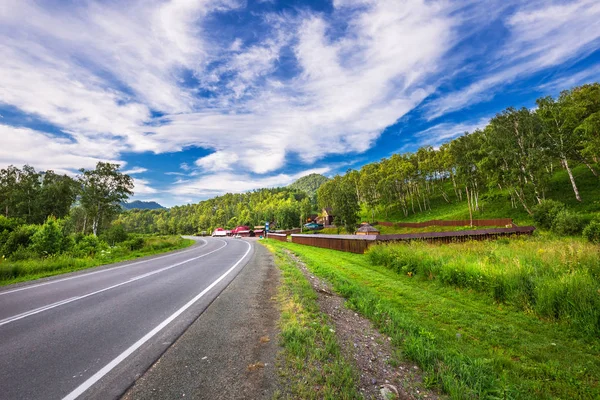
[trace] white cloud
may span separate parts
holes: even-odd
[[[415,136],[417,140],[416,146],[430,145],[436,147],[466,133],[466,132],[471,133],[476,130],[485,128],[488,124],[491,118],[489,117],[484,117],[475,121],[471,121],[456,123],[441,123],[419,132]]]
[[[212,152],[191,165],[181,163],[182,175],[195,179],[176,185],[172,192],[186,199],[204,193],[276,185],[291,177],[284,174],[271,175],[284,167],[291,154],[309,166],[327,155],[361,153],[371,148],[384,129],[423,102],[449,72],[445,61],[449,50],[485,24],[476,25],[490,14],[473,13],[474,0],[456,2],[417,0],[335,0],[333,14],[306,11],[263,15],[265,30],[254,32],[254,40],[221,36],[205,27],[210,16],[244,7],[243,0],[157,0],[118,2],[43,3],[32,0],[4,0],[0,13],[0,101],[57,126],[68,138],[57,137],[32,130],[1,127],[3,145],[0,151],[0,163],[36,163],[36,167],[69,169],[94,166],[97,160],[118,160],[124,152],[175,152],[197,146]],[[515,10],[504,23],[510,34],[506,44],[491,53],[490,62],[473,83],[428,104],[432,118],[489,98],[501,85],[567,59],[577,59],[598,46],[600,6],[591,0],[541,7],[542,2],[524,4],[507,1]],[[438,140],[455,135],[437,126],[420,137]],[[158,195],[146,181],[137,180],[139,191]],[[497,3],[490,12],[495,17],[508,6]],[[283,56],[294,67],[287,71],[280,70]],[[163,118],[152,119],[152,111],[159,111]],[[235,180],[237,171],[249,171]],[[197,96],[200,91],[210,92],[210,96]]]
[[[132,167],[131,169],[125,170],[122,172],[125,174],[131,175],[143,173],[148,171],[148,169],[147,168],[139,167]]]
[[[173,187],[169,192],[175,196],[197,196],[204,197],[220,195],[227,193],[240,193],[257,189],[286,186],[303,176],[313,173],[326,174],[330,168],[317,168],[290,175],[291,174],[280,174],[272,176],[258,178],[245,174],[235,174],[227,172],[220,172],[203,176],[197,179],[182,181]]]
[[[144,179],[134,178],[134,188],[133,190],[136,197],[136,198],[141,196],[158,193],[158,190],[150,186],[150,185],[149,181]]]
[[[0,124],[0,136],[2,140],[2,146],[0,146],[0,158],[3,164],[19,166],[27,164],[34,166],[37,170],[46,170],[50,169],[62,173],[74,174],[76,168],[94,169],[98,161],[105,161],[124,165],[124,161],[119,161],[118,154],[110,142],[99,141],[93,143],[85,142],[78,142],[25,128],[18,128]]]
[[[549,4],[543,1],[533,2],[523,8],[518,9],[504,22],[510,36],[496,54],[486,55],[490,59],[489,66],[480,79],[462,89],[448,94],[431,102],[427,108],[427,118],[431,120],[443,115],[492,98],[498,90],[520,78],[589,54],[600,46],[600,4],[595,0],[580,0],[561,4]]]

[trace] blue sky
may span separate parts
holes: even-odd
[[[534,107],[536,97],[556,94],[575,85],[600,80],[600,3],[596,0],[562,1],[489,1],[347,0],[321,1],[269,0],[161,0],[127,1],[3,0],[0,10],[0,167],[25,164],[75,175],[79,168],[93,168],[98,160],[117,162],[136,179],[135,199],[154,200],[168,206],[193,202],[223,193],[286,185],[311,171],[331,175],[428,144],[435,146],[484,125],[494,114],[509,106]]]

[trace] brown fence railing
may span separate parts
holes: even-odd
[[[295,234],[292,237],[292,242],[295,243],[317,247],[332,249],[347,252],[363,254],[370,245],[375,242],[377,236],[373,235],[356,236],[352,235],[329,235],[313,234],[309,235],[299,234],[301,235]]]
[[[282,233],[273,233],[269,232],[267,235],[268,238],[285,242],[287,242],[287,235]]]
[[[416,240],[423,240],[428,242],[443,243],[447,243],[462,242],[472,240],[487,240],[516,235],[531,235],[535,229],[532,225],[525,227],[497,228],[477,230],[471,230],[447,232],[430,232],[406,234],[380,235],[366,235],[362,236],[346,235],[300,235],[296,234],[292,235],[292,242],[312,246],[354,253],[363,254],[369,246],[380,243],[393,242],[400,242]]]
[[[432,226],[504,226],[515,226],[511,218],[500,218],[498,219],[485,219],[473,220],[471,225],[471,220],[433,220],[413,223],[411,222],[385,222],[385,221],[374,223],[375,224],[391,227],[391,226],[413,228],[420,228]]]

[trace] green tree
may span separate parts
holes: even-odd
[[[81,186],[81,204],[86,212],[86,222],[84,225],[84,232],[86,223],[92,222],[92,234],[97,235],[100,227],[103,222],[109,222],[111,218],[121,210],[120,204],[133,194],[133,179],[129,176],[119,172],[119,165],[110,163],[98,162],[96,169],[92,170],[81,169],[81,174],[78,179]]]
[[[34,234],[31,240],[32,244],[31,245],[33,251],[43,256],[56,254],[60,252],[62,247],[63,239],[62,229],[54,217],[49,217],[39,230]]]
[[[354,233],[356,229],[356,225],[358,221],[358,213],[360,209],[355,183],[354,181],[338,175],[322,185],[317,192],[320,206],[323,208],[331,207],[336,220],[337,225],[343,225],[348,233]]]
[[[580,102],[575,101],[572,91],[563,91],[556,100],[549,96],[538,99],[536,102],[538,106],[537,112],[544,124],[544,130],[547,140],[548,148],[552,155],[558,159],[567,172],[577,201],[582,201],[569,161],[578,158],[577,153],[582,147],[583,131],[575,129],[582,124],[586,114],[586,106]]]
[[[48,170],[43,175],[43,179],[38,199],[36,203],[38,209],[36,222],[40,223],[50,216],[54,216],[59,219],[66,217],[76,199],[79,188],[77,182],[69,176],[55,174],[52,170]]]
[[[17,183],[20,170],[12,165],[8,167],[0,170],[0,206],[5,217],[15,216],[14,206],[15,208],[15,194],[17,190]]]

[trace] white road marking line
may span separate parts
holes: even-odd
[[[210,252],[172,265],[134,277],[120,283],[80,296],[76,296],[71,298],[54,303],[10,317],[0,320],[0,326],[43,312],[57,307],[63,305],[95,295],[124,285],[156,274],[176,267],[198,259],[204,257],[222,249],[229,244],[225,242],[224,246]]]
[[[141,264],[147,262],[158,260],[169,257],[189,252],[205,246],[209,243],[205,240],[201,239],[204,243],[203,245],[196,248],[191,249],[154,258],[148,260],[144,260],[135,262],[117,267],[109,268],[103,270],[86,273],[66,278],[53,280],[43,283],[25,286],[20,288],[0,292],[0,296],[12,293],[26,290],[38,287],[52,284],[70,280],[88,276],[106,272],[118,270],[123,268]]]
[[[130,355],[134,352],[190,307],[220,282],[228,275],[243,261],[250,251],[252,247],[248,242],[244,242],[249,246],[247,252],[228,270],[205,289],[153,329],[101,369],[66,396],[62,400],[74,400],[107,374]]]

